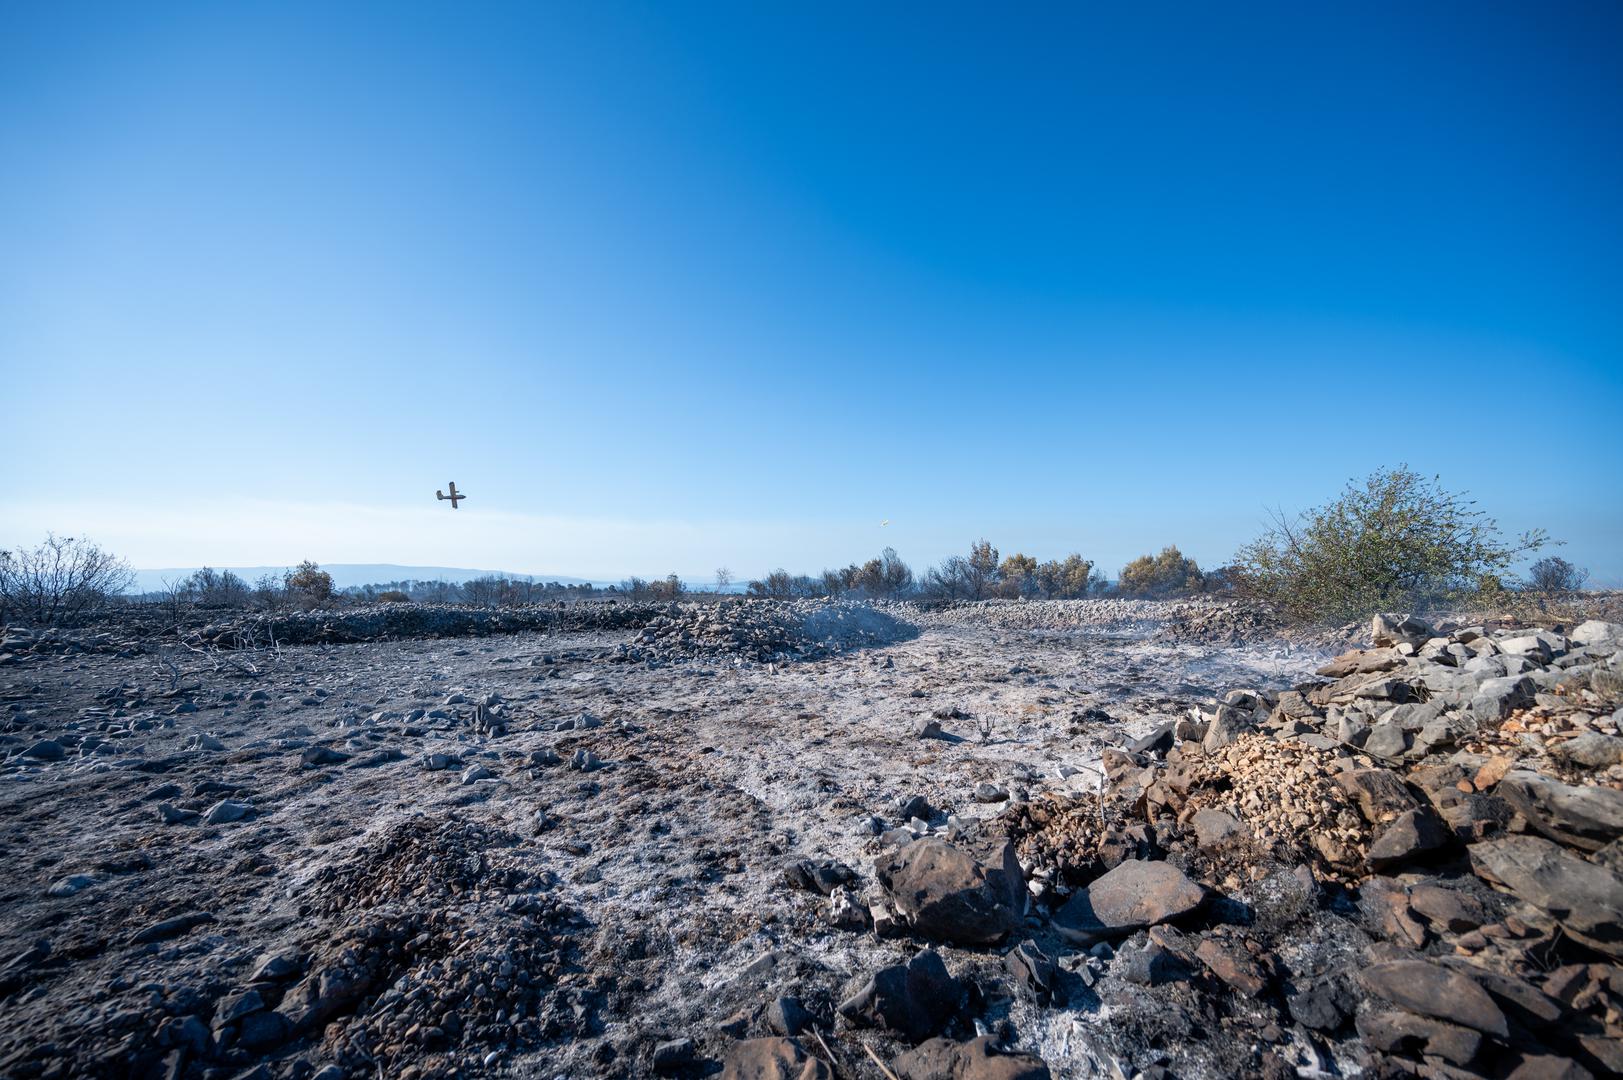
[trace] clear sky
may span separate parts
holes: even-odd
[[[1046,558],[1076,549],[1108,568],[1172,542],[1207,565],[1223,562],[1276,508],[1304,509],[1377,467],[1405,462],[1477,497],[1508,531],[1546,525],[1597,581],[1623,582],[1623,4],[1612,3],[1107,5],[447,3],[0,5],[0,370],[9,490],[0,502],[0,544],[87,533],[142,566],[382,561],[595,576],[838,566],[892,544],[918,568],[979,538]],[[453,478],[471,497],[455,514],[432,493]]]

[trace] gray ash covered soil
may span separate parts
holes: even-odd
[[[883,1076],[870,1051],[902,1079],[1326,1074],[1583,1076],[1617,1068],[1622,994],[1617,798],[1618,639],[1605,629],[1556,634],[1381,627],[1389,643],[1314,674],[1328,655],[1278,640],[1255,612],[1223,604],[1084,601],[1035,605],[670,605],[551,618],[543,632],[450,612],[318,615],[270,648],[215,649],[269,636],[223,622],[179,640],[107,625],[49,638],[12,628],[0,644],[0,856],[0,1076],[342,1077],[724,1075]]]

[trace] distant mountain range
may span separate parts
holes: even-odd
[[[335,587],[340,588],[407,580],[459,583],[493,574],[514,578],[573,585],[590,584],[605,586],[611,583],[558,575],[528,575],[501,571],[431,566],[407,566],[391,564],[333,564],[320,567],[332,576]],[[136,569],[133,591],[141,593],[158,591],[194,573],[199,567]],[[215,567],[216,570],[229,570],[251,585],[266,573],[280,576],[293,566],[258,566],[254,567]]]

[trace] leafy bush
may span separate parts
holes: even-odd
[[[67,623],[91,607],[127,590],[135,579],[127,562],[108,553],[88,539],[50,535],[34,549],[0,550],[0,623],[21,620],[37,624]]]
[[[1487,579],[1495,579],[1520,556],[1549,543],[1543,530],[1526,533],[1510,543],[1500,539],[1497,525],[1463,495],[1443,490],[1437,477],[1427,479],[1404,466],[1376,472],[1361,483],[1350,482],[1339,499],[1291,520],[1276,514],[1274,528],[1241,549],[1235,561],[1241,589],[1270,602],[1290,617],[1307,620],[1353,620],[1383,611],[1420,610],[1451,594],[1479,591]]]
[[[378,594],[377,598],[378,602],[385,603],[410,603],[410,598],[408,594],[399,590],[386,590]]]
[[[311,608],[324,606],[332,602],[334,595],[334,585],[330,574],[321,570],[316,563],[307,560],[300,563],[296,569],[285,574],[283,581],[284,587],[290,599],[304,607]]]
[[[1203,576],[1196,562],[1182,554],[1176,546],[1168,546],[1157,556],[1144,555],[1125,566],[1119,574],[1118,589],[1124,595],[1134,597],[1164,597],[1199,592],[1202,587]]]
[[[1004,558],[998,570],[999,594],[1010,598],[1029,597],[1038,593],[1037,576],[1038,564],[1036,558],[1019,553]]]
[[[1102,575],[1095,575],[1092,561],[1083,559],[1079,554],[1073,553],[1060,560],[1051,560],[1036,567],[1034,573],[1035,581],[1038,589],[1045,598],[1066,599],[1081,598],[1099,590],[1103,583]]]
[[[652,583],[649,588],[654,598],[661,600],[678,600],[686,593],[686,587],[677,574],[671,573],[662,581]]]

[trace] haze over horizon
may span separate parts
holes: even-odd
[[[1124,12],[822,7],[814,12],[646,5],[68,5],[0,10],[0,352],[13,480],[0,513],[0,546],[86,534],[139,567],[393,562],[587,578],[822,570],[896,548],[918,571],[980,538],[1046,559],[1077,550],[1108,572],[1169,543],[1213,567],[1266,525],[1268,511],[1322,505],[1349,480],[1402,462],[1472,495],[1508,534],[1544,526],[1597,584],[1623,585],[1623,203],[1616,194],[1623,158],[1623,7],[1337,6]],[[451,479],[470,496],[458,511],[432,498]]]

